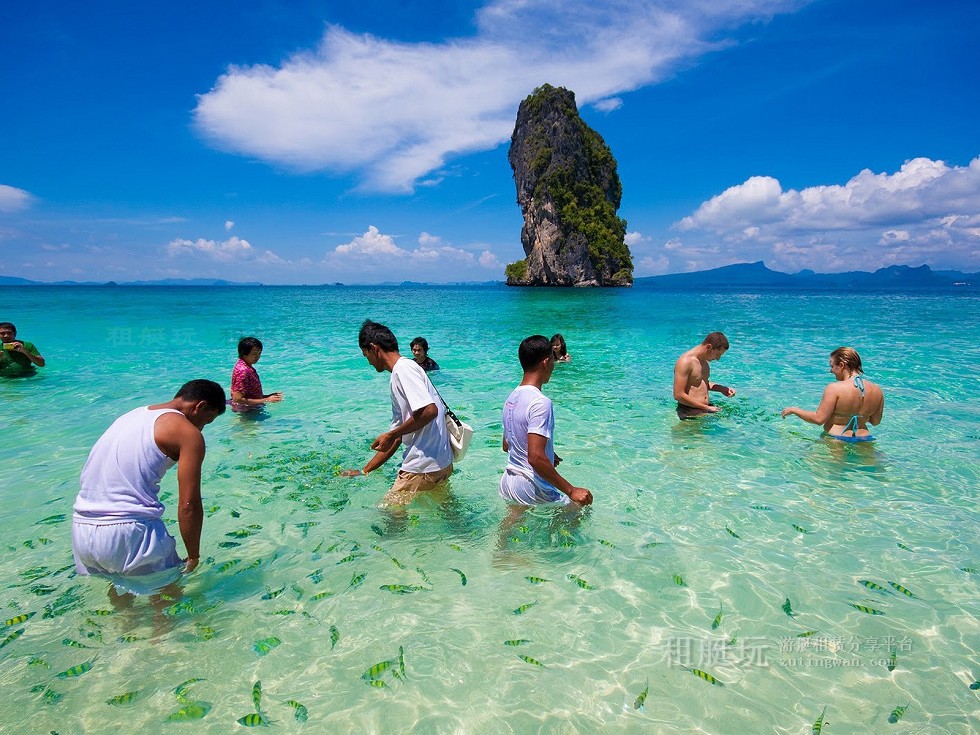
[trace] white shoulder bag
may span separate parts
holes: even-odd
[[[445,408],[445,420],[454,459],[455,462],[461,461],[464,457],[471,442],[474,432],[472,427],[458,418],[455,414],[448,406],[438,391],[436,391],[443,403]]]

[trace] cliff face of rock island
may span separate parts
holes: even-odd
[[[507,284],[515,286],[632,286],[633,259],[625,242],[626,221],[616,216],[623,195],[616,162],[604,140],[580,118],[572,91],[543,84],[520,104],[508,158],[514,173],[518,201],[524,217],[521,239],[526,258],[506,267]]]

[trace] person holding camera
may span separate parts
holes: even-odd
[[[16,326],[10,322],[0,322],[0,338],[3,348],[0,352],[0,375],[7,377],[14,377],[33,374],[37,367],[44,367],[46,362],[33,343],[16,339]]]

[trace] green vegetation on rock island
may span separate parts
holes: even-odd
[[[572,92],[546,84],[537,89],[520,104],[509,156],[524,220],[522,243],[527,257],[505,267],[509,285],[556,285],[629,286],[632,282],[632,258],[625,241],[626,221],[617,216],[622,190],[614,157],[602,137],[580,118]]]

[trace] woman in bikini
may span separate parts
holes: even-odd
[[[883,394],[878,385],[864,379],[861,358],[855,350],[849,347],[840,347],[830,354],[830,370],[837,380],[825,388],[822,399],[815,411],[806,411],[794,406],[782,409],[782,417],[793,415],[809,423],[823,425],[825,433],[834,439],[849,442],[861,442],[874,441],[867,424],[877,426],[882,418],[884,401]]]

